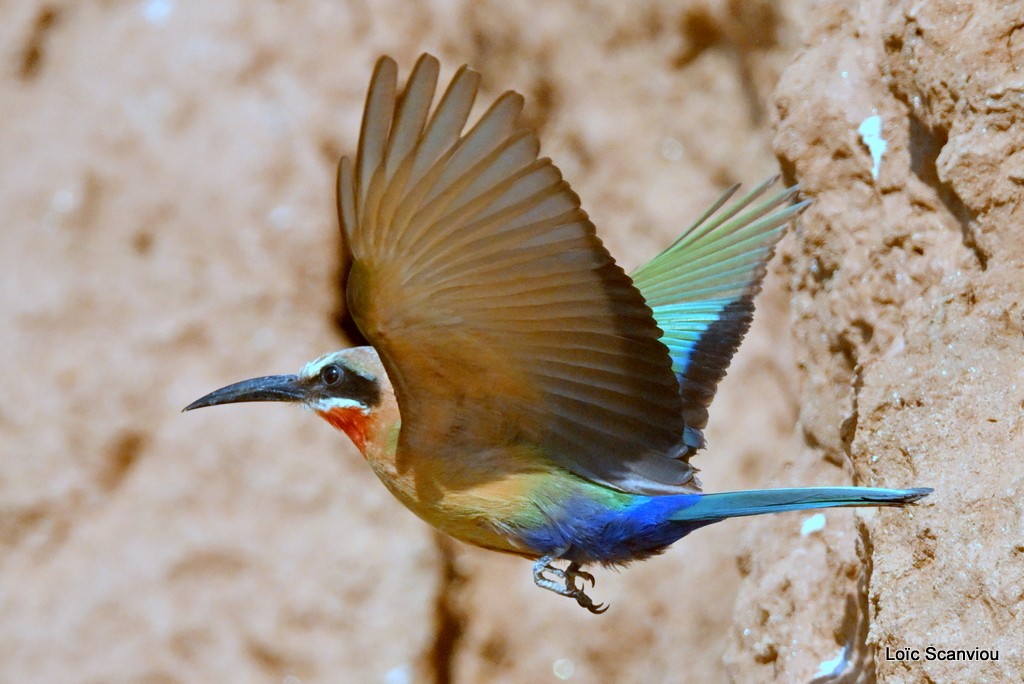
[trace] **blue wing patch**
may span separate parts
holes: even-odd
[[[800,190],[796,185],[755,203],[778,179],[773,177],[719,213],[740,186],[733,186],[666,250],[632,275],[634,283],[643,295],[663,333],[661,340],[669,349],[679,386],[686,426],[684,440],[691,452],[704,446],[703,429],[707,425],[708,408],[735,352],[752,322],[755,295],[760,291],[767,264],[786,227],[810,202],[790,203]]]

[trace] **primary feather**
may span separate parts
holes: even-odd
[[[667,249],[633,274],[634,284],[639,288],[663,333],[661,340],[669,349],[678,383],[686,429],[685,439],[689,455],[704,445],[702,430],[707,424],[707,409],[730,362],[752,321],[755,297],[760,290],[774,248],[790,221],[807,206],[809,202],[791,203],[798,191],[797,187],[785,189],[749,207],[764,195],[777,179],[773,177],[719,213],[740,186],[733,186]]]
[[[398,450],[441,452],[465,459],[503,442],[535,445],[558,465],[589,480],[630,492],[683,491],[693,473],[684,460],[682,402],[667,346],[641,294],[604,248],[578,199],[550,160],[540,157],[536,137],[516,124],[523,98],[515,93],[502,94],[467,133],[462,132],[478,83],[470,70],[460,70],[432,115],[427,113],[436,83],[437,61],[424,55],[399,96],[395,63],[387,57],[377,63],[368,96],[362,138],[355,164],[343,159],[339,169],[339,211],[351,263],[347,294],[350,311],[360,330],[378,351],[393,384],[403,419]]]

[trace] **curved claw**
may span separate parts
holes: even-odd
[[[592,588],[596,586],[596,580],[593,574],[583,571],[578,571],[572,574],[572,578],[574,579],[578,577],[585,581],[590,583]]]
[[[596,586],[596,578],[590,573],[582,570],[579,564],[572,562],[564,572],[567,583],[572,585],[573,589],[575,589],[575,582],[576,578],[580,578],[585,582],[589,582],[592,588]]]
[[[610,606],[608,604],[602,603],[594,604],[590,597],[581,591],[575,597],[579,605],[585,608],[593,614],[601,614],[607,611]]]

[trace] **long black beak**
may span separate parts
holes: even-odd
[[[224,404],[243,402],[268,401],[297,402],[305,397],[305,391],[296,375],[278,375],[261,377],[243,381],[218,389],[193,402],[184,408],[183,411]]]

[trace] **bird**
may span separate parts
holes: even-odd
[[[732,187],[660,254],[628,276],[607,251],[578,197],[549,158],[541,157],[538,136],[519,122],[525,98],[512,90],[503,93],[467,128],[482,76],[466,65],[457,70],[436,104],[440,60],[424,53],[399,90],[397,62],[386,55],[375,62],[355,155],[341,157],[335,178],[348,314],[368,344],[329,353],[305,364],[297,374],[265,376],[227,385],[189,404],[184,411],[238,402],[287,402],[307,408],[347,435],[391,494],[428,524],[465,543],[530,559],[534,583],[598,614],[608,609],[587,594],[596,583],[590,565],[618,567],[656,555],[696,529],[733,517],[831,507],[904,505],[930,494],[930,488],[811,487],[705,493],[689,459],[704,447],[709,404],[753,318],[754,304],[778,239],[808,205],[797,186],[774,191],[775,177],[730,203],[740,185]]]

